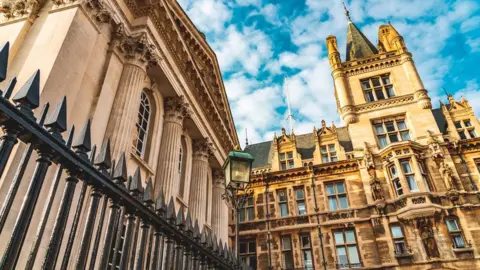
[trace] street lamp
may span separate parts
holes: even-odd
[[[222,199],[233,209],[235,209],[235,220],[236,224],[235,229],[235,252],[237,260],[239,259],[239,243],[238,239],[239,231],[239,211],[244,205],[249,196],[253,195],[253,190],[250,186],[250,177],[254,158],[249,154],[242,151],[239,146],[236,146],[234,151],[230,152],[223,166],[223,168],[225,175],[225,192],[222,196]]]

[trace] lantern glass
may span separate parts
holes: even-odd
[[[251,162],[248,160],[236,159],[238,160],[231,160],[231,181],[239,183],[249,183],[250,173],[250,166]]]
[[[228,187],[231,181],[231,172],[230,159],[227,159],[225,164],[224,167],[225,183],[227,187]]]
[[[235,151],[230,152],[225,163],[223,167],[225,175],[226,185],[227,187],[233,184],[236,187],[242,186],[250,182],[250,177],[252,164],[254,159],[251,155],[242,151],[235,150]]]

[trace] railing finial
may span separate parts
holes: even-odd
[[[195,219],[194,227],[193,232],[193,236],[196,241],[199,241],[201,237],[199,226],[198,219]]]
[[[181,206],[178,211],[176,218],[176,226],[181,230],[183,230],[185,227],[185,217],[184,210],[183,206]]]
[[[162,216],[165,214],[166,210],[166,205],[164,196],[163,191],[164,190],[160,190],[160,191],[156,199],[155,204],[155,210]]]
[[[170,199],[167,209],[167,219],[173,222],[176,220],[176,213],[174,201],[173,196]]]
[[[154,203],[153,196],[152,178],[150,177],[149,177],[144,191],[143,194],[142,200],[146,205],[150,205]]]
[[[64,96],[61,102],[57,104],[53,112],[47,119],[44,125],[50,130],[55,133],[61,133],[67,130],[67,103],[66,96]]]
[[[121,153],[120,158],[115,168],[114,169],[113,175],[113,179],[115,179],[118,184],[127,182],[128,178],[126,161],[125,152]],[[109,155],[110,149],[107,149],[109,150],[105,153],[108,153],[108,157]],[[109,146],[110,145],[109,140],[107,142]]]
[[[138,166],[137,169],[136,169],[133,177],[131,183],[130,181],[129,190],[130,192],[139,195],[137,194],[141,194],[143,192],[143,188],[142,184],[140,168]]]
[[[40,70],[37,70],[21,88],[13,98],[13,100],[17,105],[20,110],[26,114],[33,117],[33,114],[32,110],[38,108],[39,104],[40,94]]]
[[[186,233],[192,234],[193,232],[192,222],[190,212],[187,208],[187,212],[185,221],[185,225],[184,229]]]
[[[9,42],[3,45],[3,46],[0,50],[0,82],[3,82],[6,78],[8,65],[9,49]]]
[[[76,150],[77,154],[85,159],[88,159],[87,153],[91,150],[91,123],[90,118],[81,130],[79,135],[76,139],[72,147]]]
[[[111,160],[110,141],[110,139],[107,139],[102,145],[102,146],[98,155],[95,159],[94,164],[100,167],[102,167],[106,169],[111,168],[112,165]],[[124,177],[124,183],[127,179],[127,177]],[[121,159],[120,157],[119,164]]]

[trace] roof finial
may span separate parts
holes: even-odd
[[[246,147],[247,146],[249,145],[248,141],[248,137],[247,128],[245,128],[246,143]]]
[[[350,14],[346,6],[345,1],[342,1],[344,8],[344,12],[349,22],[351,22]]]

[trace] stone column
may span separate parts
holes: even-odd
[[[189,209],[192,216],[192,220],[198,219],[199,225],[201,229],[205,223],[207,212],[207,189],[208,173],[209,167],[208,160],[211,153],[211,145],[208,141],[204,140],[194,141],[193,148],[193,156],[191,180],[189,202]]]
[[[228,242],[228,208],[225,201],[221,198],[225,191],[225,180],[224,175],[222,170],[213,170],[213,181],[212,204],[212,228],[214,232],[217,236],[217,238],[222,239],[222,243]]]
[[[183,97],[170,97],[165,100],[164,109],[164,123],[159,155],[155,184],[155,198],[159,193],[162,188],[167,202],[169,201],[171,196],[176,196],[179,184],[180,176],[178,169],[181,143],[181,138],[183,131],[183,120],[188,114],[188,104],[184,101]]]
[[[155,62],[155,58],[152,45],[148,45],[145,33],[135,37],[126,36],[121,28],[114,34],[116,35],[113,42],[115,47],[125,58],[124,66],[117,91],[115,97],[109,121],[107,128],[106,137],[111,139],[112,153],[112,157],[116,159],[120,156],[120,153],[124,151],[128,154],[132,147],[133,133],[140,103],[141,92],[145,83],[145,80],[148,79],[146,71],[148,66]]]

